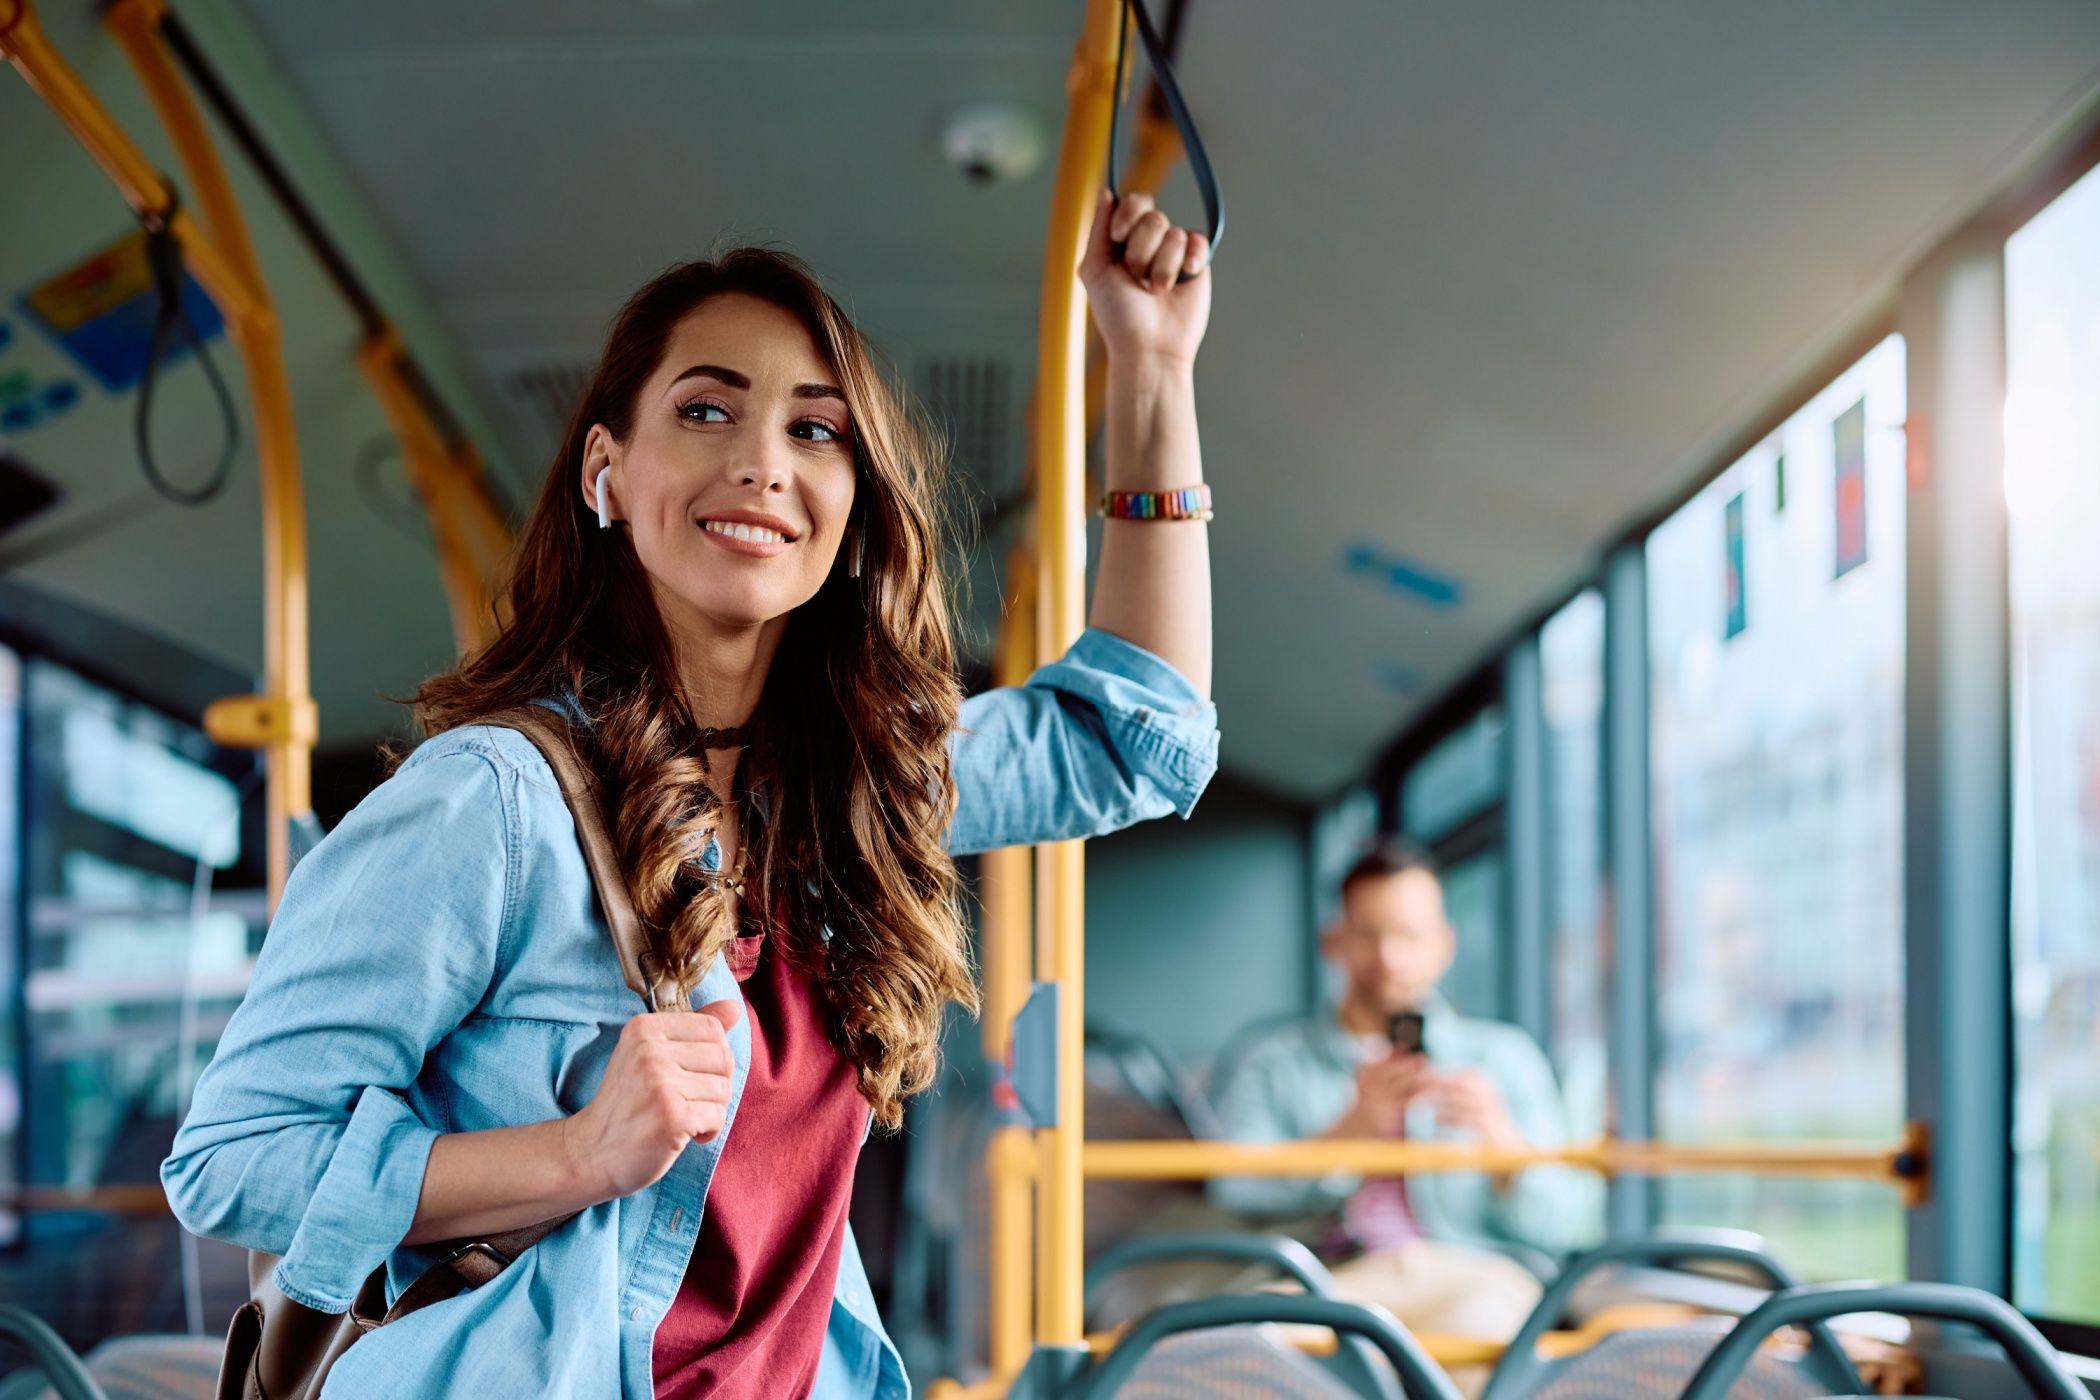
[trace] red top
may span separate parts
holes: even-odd
[[[854,1068],[829,1040],[811,978],[777,954],[761,958],[762,938],[739,939],[729,958],[742,983],[752,1039],[749,1071],[726,1144],[712,1176],[697,1241],[681,1286],[654,1337],[653,1368],[657,1400],[707,1396],[714,1400],[807,1395],[814,1386],[832,1303],[856,1165],[869,1114]]]

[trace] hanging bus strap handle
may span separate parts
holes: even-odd
[[[186,507],[200,507],[210,503],[224,490],[231,476],[239,441],[239,426],[232,394],[183,306],[186,273],[181,246],[171,227],[178,205],[172,191],[166,209],[141,218],[156,305],[156,317],[149,351],[140,380],[134,426],[135,442],[141,468],[154,492],[169,502]],[[180,487],[168,479],[154,456],[151,444],[152,403],[157,378],[173,337],[178,330],[206,378],[221,413],[222,437],[218,460],[206,482],[195,488]]]
[[[1123,0],[1124,15],[1118,29],[1117,56],[1107,154],[1107,182],[1112,195],[1117,185],[1117,152],[1127,57],[1127,37],[1133,18],[1160,94],[1181,136],[1189,165],[1203,203],[1208,227],[1209,252],[1206,262],[1214,259],[1224,231],[1224,204],[1201,137],[1182,97],[1165,47],[1152,25],[1143,0]],[[1124,258],[1125,242],[1115,242],[1111,248],[1118,263]],[[1184,282],[1191,276],[1185,269],[1176,280]]]

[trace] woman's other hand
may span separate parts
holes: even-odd
[[[1156,206],[1152,196],[1138,191],[1116,200],[1106,188],[1099,195],[1080,270],[1092,315],[1112,363],[1127,364],[1143,358],[1191,366],[1204,333],[1209,315],[1212,279],[1208,276],[1209,244],[1206,235],[1177,227]],[[1125,243],[1120,261],[1112,245]]]
[[[631,1018],[623,1028],[603,1079],[589,1105],[565,1121],[563,1140],[576,1173],[598,1200],[629,1196],[663,1178],[689,1143],[708,1141],[724,1127],[734,1065],[727,1034],[743,1014],[738,1001],[712,1002],[695,1014],[645,1013]]]

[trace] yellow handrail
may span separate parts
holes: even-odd
[[[1032,1342],[1031,1240],[1027,1222],[1037,1162],[1025,1128],[995,1127],[985,1160],[989,1182],[989,1357],[994,1375],[1010,1378],[1025,1364]],[[985,997],[983,1035],[986,1056],[995,1065],[1005,1059],[1010,1043],[1012,1019],[1027,998],[1032,934],[1033,870],[1027,851],[1012,848],[985,853],[981,860]],[[1002,686],[1022,683],[1037,656],[1038,576],[1030,540],[1024,536],[1010,551],[1005,578],[1006,608],[994,650],[991,683]],[[1155,191],[1182,150],[1178,128],[1148,109],[1139,124],[1127,189]],[[1106,361],[1096,336],[1088,334],[1086,352],[1085,441],[1097,434],[1105,392]],[[1031,444],[1026,479],[1031,492],[1036,483],[1035,395],[1027,405]]]
[[[1068,104],[1043,264],[1035,419],[1038,563],[1041,573],[1037,659],[1054,660],[1081,632],[1084,603],[1084,457],[1085,307],[1076,271],[1105,167],[1105,144],[1114,90],[1114,43],[1121,12],[1116,0],[1087,0],[1086,19],[1067,78]],[[1082,1170],[1083,1108],[1083,844],[1074,840],[1036,848],[1037,979],[1058,984],[1057,1042],[1059,1058],[1057,1123],[1037,1132],[1041,1169],[1037,1192],[1038,1345],[1065,1349],[1083,1346]]]
[[[493,640],[500,621],[496,588],[512,542],[510,527],[490,499],[470,447],[450,447],[405,375],[402,346],[390,328],[367,341],[358,352],[358,365],[380,403],[400,445],[405,473],[429,516],[458,651],[464,657]]]
[[[1567,1166],[1612,1176],[1732,1173],[1884,1182],[1901,1188],[1906,1206],[1924,1205],[1930,1190],[1929,1144],[1924,1124],[1911,1124],[1897,1145],[1831,1142],[1683,1144],[1602,1140],[1559,1148],[1502,1149],[1475,1143],[1397,1140],[1318,1140],[1272,1143],[1094,1140],[1083,1145],[1085,1175],[1092,1180],[1196,1180],[1223,1177],[1315,1177],[1337,1172],[1391,1176],[1459,1172],[1512,1173],[1543,1166]]]
[[[311,813],[310,760],[319,724],[310,689],[305,518],[290,394],[276,316],[238,208],[189,94],[157,65],[139,35],[153,23],[152,0],[118,0],[107,23],[138,70],[196,187],[205,225],[176,209],[172,189],[47,40],[29,0],[0,0],[0,49],[116,184],[123,197],[144,220],[163,224],[178,241],[186,263],[216,302],[245,366],[260,466],[266,582],[264,694],[224,700],[206,709],[205,728],[218,743],[265,749],[269,899],[273,908],[290,866],[290,823]]]
[[[222,701],[206,709],[205,730],[218,743],[264,749],[266,756],[268,898],[273,911],[290,869],[290,825],[311,816],[311,752],[318,738],[318,712],[311,693],[307,534],[291,392],[277,317],[238,202],[194,99],[161,48],[155,35],[163,0],[116,0],[104,13],[104,23],[130,60],[167,130],[205,216],[210,240],[238,273],[252,298],[245,314],[227,318],[246,367],[259,462],[264,540],[265,620],[265,693]]]
[[[1028,1128],[1011,1123],[994,1127],[985,1160],[988,1183],[988,1356],[994,1375],[1011,1379],[1024,1366],[1032,1346],[1032,1239],[1030,1233],[1035,1152]],[[1003,1065],[1011,1049],[1012,1023],[1029,993],[1033,902],[1031,856],[1027,848],[1011,847],[983,853],[980,864],[984,997],[982,1033],[987,1062]],[[1033,557],[1024,539],[1011,550],[1006,575],[1008,601],[995,646],[991,681],[1000,687],[1023,682],[1034,663],[1036,578]]]
[[[470,444],[449,444],[405,374],[405,353],[392,328],[384,325],[359,349],[358,361],[400,443],[405,469],[431,520],[458,648],[464,654],[490,641],[497,623],[491,596],[512,540],[509,524],[488,493]],[[259,269],[236,200],[203,118],[164,41],[165,0],[114,0],[104,21],[128,56],[160,114],[199,194],[213,242],[226,250],[237,268],[247,268],[259,298],[266,299]]]

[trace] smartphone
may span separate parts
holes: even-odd
[[[1390,1018],[1388,1030],[1390,1042],[1395,1053],[1406,1054],[1424,1054],[1424,1016],[1420,1011],[1408,1010],[1396,1013]]]

